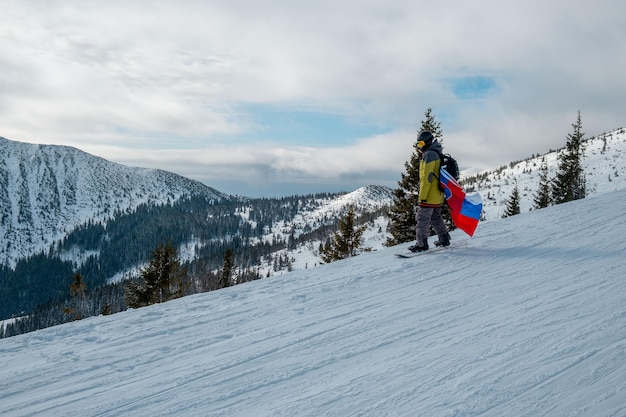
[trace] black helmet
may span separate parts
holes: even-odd
[[[418,136],[417,141],[417,145],[420,149],[431,145],[434,139],[434,137],[430,131],[423,130]]]

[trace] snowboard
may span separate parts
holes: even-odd
[[[413,252],[409,251],[402,253],[396,253],[395,256],[401,258],[411,258],[415,257],[429,254],[437,252],[440,252],[452,249],[456,247],[467,246],[467,239],[462,241],[453,242],[447,247],[436,246],[422,252]]]

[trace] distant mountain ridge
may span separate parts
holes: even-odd
[[[71,147],[64,146],[31,144],[13,141],[0,136],[0,239],[7,244],[0,246],[0,264],[14,265],[17,260],[44,250],[76,227],[89,221],[104,221],[120,211],[128,213],[144,203],[162,204],[168,201],[173,202],[184,196],[201,196],[209,199],[223,199],[229,196],[199,182],[162,170],[130,167],[108,161]]]

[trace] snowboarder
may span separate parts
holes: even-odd
[[[440,155],[443,150],[442,146],[429,131],[423,131],[418,135],[417,142],[417,146],[422,155],[422,158],[419,165],[420,185],[419,193],[418,197],[419,201],[416,216],[416,244],[409,247],[409,250],[413,252],[420,252],[428,250],[428,240],[431,224],[440,239],[435,242],[435,246],[450,246],[450,236],[446,225],[441,214],[441,209],[445,201],[445,197],[444,193],[439,186],[439,175],[441,163]]]

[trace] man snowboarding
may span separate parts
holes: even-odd
[[[420,186],[418,197],[419,201],[416,216],[416,244],[409,247],[410,252],[420,252],[428,250],[428,240],[431,224],[439,239],[435,242],[435,246],[450,246],[450,235],[441,214],[441,210],[445,200],[445,196],[439,185],[439,179],[441,163],[440,155],[443,151],[442,147],[429,131],[422,131],[417,138],[417,146],[422,155],[419,166]]]

